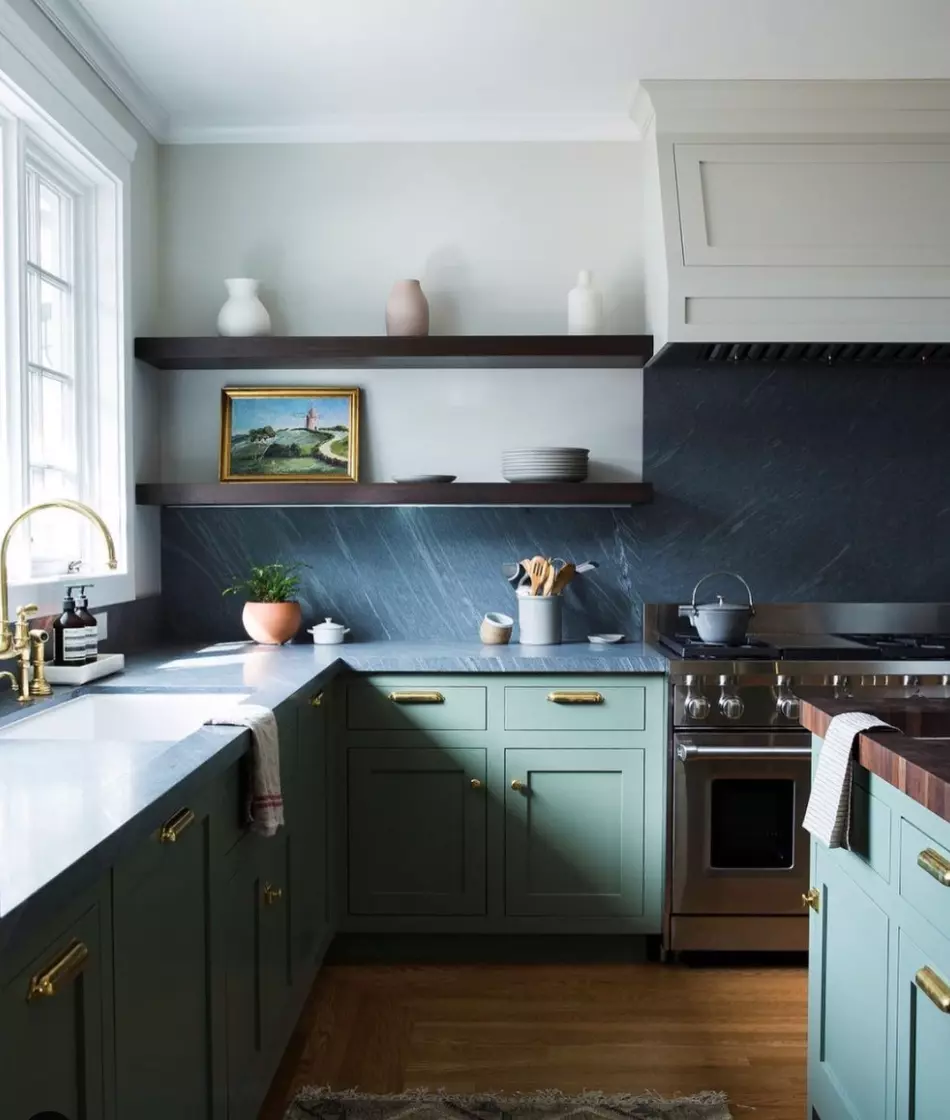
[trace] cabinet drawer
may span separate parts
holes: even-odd
[[[646,689],[642,686],[581,686],[562,688],[527,686],[509,686],[505,688],[505,730],[566,731],[639,731],[645,728],[646,704]]]
[[[380,685],[369,682],[352,682],[347,687],[346,721],[348,730],[378,730],[393,731],[418,729],[444,731],[485,730],[487,723],[487,689],[483,686],[449,686],[411,681],[403,685]]]
[[[902,898],[938,929],[943,932],[950,930],[950,852],[907,820],[903,818],[900,823],[900,893]]]

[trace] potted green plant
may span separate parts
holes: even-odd
[[[254,641],[263,644],[282,644],[292,638],[300,627],[302,618],[301,607],[296,597],[300,587],[300,570],[307,565],[300,562],[287,564],[276,562],[252,567],[248,576],[243,579],[235,578],[233,583],[222,591],[222,595],[235,594],[247,596],[241,619],[246,631]]]

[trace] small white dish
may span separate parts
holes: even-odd
[[[351,631],[340,623],[335,622],[330,618],[326,618],[323,622],[307,630],[313,637],[314,643],[319,645],[342,644],[345,636]]]
[[[589,643],[594,644],[616,644],[624,641],[625,634],[597,634],[588,636]]]

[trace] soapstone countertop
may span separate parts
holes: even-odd
[[[177,742],[0,740],[0,948],[18,925],[48,916],[81,890],[91,888],[122,851],[150,833],[157,810],[171,815],[189,790],[228,768],[249,749],[249,733],[238,727],[206,726]],[[58,688],[53,699],[21,708],[5,697],[0,706],[0,727],[90,691],[231,691],[273,708],[304,688],[324,685],[341,673],[665,673],[668,659],[657,649],[638,642],[596,647],[585,642],[548,647],[482,646],[476,643],[382,641],[331,646],[296,645],[269,648],[246,642],[219,643],[188,650],[161,650],[128,658],[126,672],[78,689]]]

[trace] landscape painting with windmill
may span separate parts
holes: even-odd
[[[359,389],[293,388],[224,388],[220,475],[222,481],[356,481],[358,474]]]

